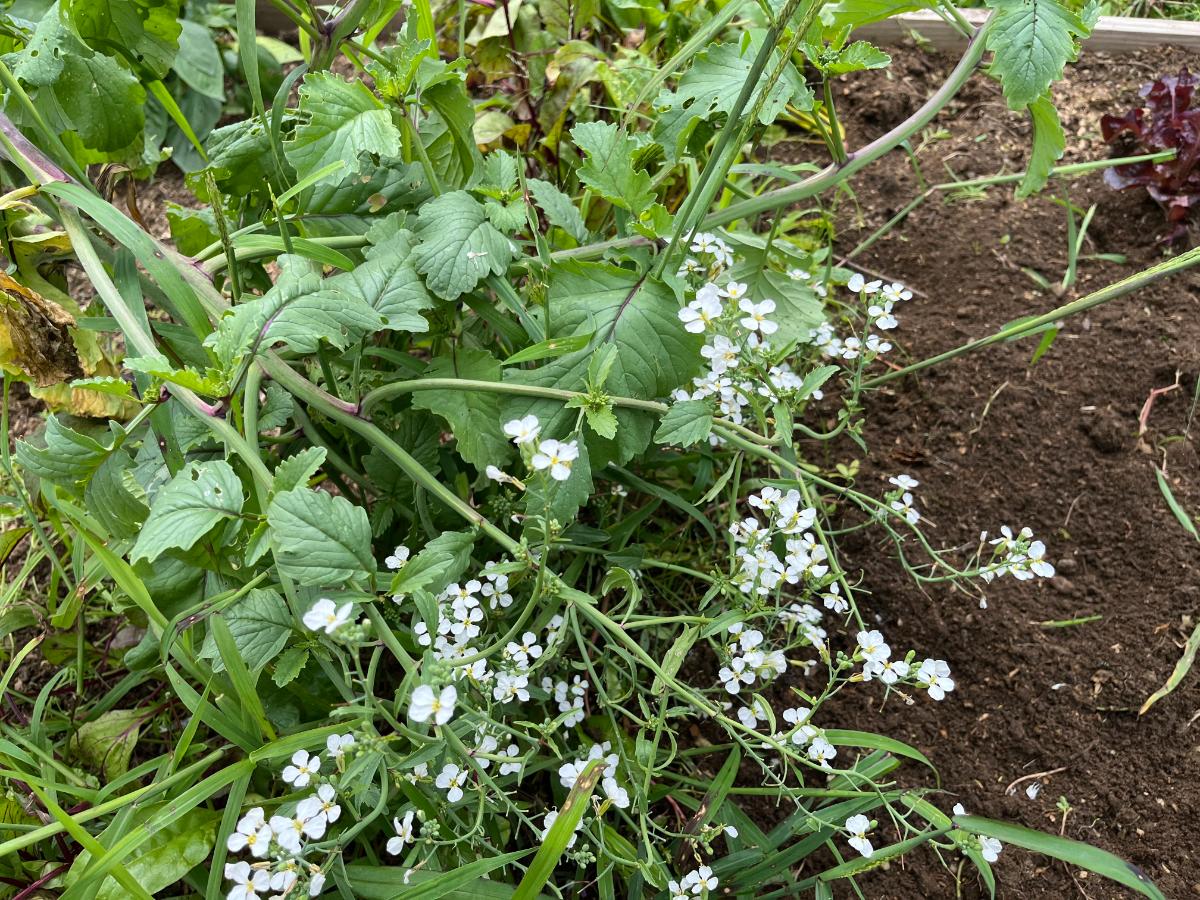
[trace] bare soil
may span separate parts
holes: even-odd
[[[880,704],[878,691],[849,691],[826,725],[869,729],[908,741],[933,759],[948,794],[943,803],[1097,844],[1141,867],[1169,897],[1200,896],[1200,721],[1200,672],[1141,717],[1138,708],[1169,676],[1200,613],[1200,546],[1173,518],[1156,483],[1155,466],[1163,468],[1181,505],[1200,516],[1200,463],[1191,415],[1200,365],[1200,274],[1189,272],[1070,319],[1045,357],[1030,365],[1039,338],[992,347],[891,385],[869,399],[869,458],[859,483],[883,491],[885,476],[905,471],[922,481],[917,494],[933,535],[946,547],[974,541],[980,531],[1029,525],[1047,544],[1060,575],[1039,584],[1002,579],[988,588],[986,610],[974,598],[938,585],[922,591],[896,565],[892,548],[861,540],[844,545],[852,563],[862,568],[869,608],[893,646],[948,659],[959,687],[943,703]],[[922,292],[901,309],[895,362],[920,359],[990,333],[1022,316],[1043,312],[1163,259],[1163,214],[1145,194],[1112,192],[1096,173],[1051,186],[1040,198],[1016,201],[1011,187],[991,188],[983,199],[947,203],[935,196],[865,254],[860,263]],[[1028,126],[1006,106],[997,86],[979,74],[934,125],[947,133],[925,145],[918,158],[928,181],[1020,170],[1029,148]],[[1136,104],[1138,85],[1187,61],[1185,52],[1159,51],[1129,56],[1086,55],[1055,91],[1068,135],[1067,163],[1108,157],[1099,135],[1099,116]],[[859,146],[903,120],[936,86],[955,60],[898,47],[889,83],[872,74],[843,83],[849,146]],[[842,204],[838,249],[846,254],[922,190],[909,159],[898,151],[854,179],[855,202]],[[1132,893],[1056,861],[1008,847],[996,867],[1002,897],[1127,897]],[[955,897],[956,882],[931,851],[876,871],[859,882],[872,898]],[[1127,265],[1083,260],[1077,285],[1061,297],[1038,287],[1022,266],[1058,282],[1067,266],[1065,211],[1049,199],[1067,193],[1077,207],[1098,206],[1084,252],[1125,254]],[[1142,435],[1138,421],[1151,392],[1178,382],[1181,386],[1155,399]],[[1103,617],[1071,628],[1038,624],[1088,616]],[[981,893],[967,866],[963,896]],[[1042,788],[1032,800],[1024,789],[1036,782]]]

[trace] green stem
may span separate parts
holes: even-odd
[[[1200,247],[1196,247],[1177,257],[1151,267],[1041,315],[1012,325],[986,337],[972,341],[905,367],[865,380],[862,384],[863,389],[877,387],[888,382],[993,344],[1022,337],[1042,327],[1135,291],[1164,277],[1200,264]]]

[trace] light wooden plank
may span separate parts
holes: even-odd
[[[1200,50],[1200,22],[1102,16],[1085,45],[1088,50],[1118,53],[1168,45]],[[906,38],[912,29],[940,50],[960,50],[965,44],[965,39],[933,11],[919,11],[896,16],[891,19],[863,26],[855,30],[855,35],[877,43],[895,42]],[[987,17],[987,9],[965,9],[960,12],[971,24],[978,25]]]

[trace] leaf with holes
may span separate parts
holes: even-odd
[[[133,562],[143,559],[153,560],[168,549],[189,549],[220,521],[240,515],[244,499],[242,485],[232,467],[223,460],[192,462],[186,466],[154,496],[149,515],[137,538],[130,557]]]

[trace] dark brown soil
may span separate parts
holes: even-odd
[[[1155,481],[1154,466],[1164,466],[1177,499],[1196,516],[1200,511],[1199,423],[1187,433],[1200,366],[1200,275],[1193,271],[1070,319],[1046,356],[1030,366],[1038,338],[986,349],[879,391],[869,400],[868,462],[859,484],[882,493],[886,475],[907,471],[922,482],[917,495],[938,544],[973,543],[980,531],[1029,525],[1046,542],[1060,574],[1046,584],[1000,580],[987,589],[987,610],[974,598],[938,585],[922,591],[896,565],[892,548],[862,541],[844,547],[863,573],[869,608],[892,645],[949,659],[959,688],[942,703],[879,704],[877,691],[851,691],[833,714],[839,726],[875,731],[909,741],[936,762],[945,789],[972,812],[1096,843],[1141,867],[1169,897],[1200,896],[1200,722],[1200,672],[1140,718],[1137,708],[1168,677],[1200,613],[1200,546],[1174,520]],[[924,358],[1107,284],[1161,259],[1162,213],[1140,193],[1111,193],[1097,173],[1052,187],[1038,199],[1014,201],[1011,187],[991,189],[984,199],[946,204],[934,197],[857,261],[883,275],[908,283],[922,293],[901,309],[895,361]],[[935,124],[949,135],[928,143],[918,156],[928,181],[947,181],[946,166],[963,178],[1020,169],[1030,141],[1024,120],[1007,110],[997,87],[980,74]],[[1068,134],[1067,163],[1107,157],[1097,123],[1102,112],[1127,109],[1147,76],[1179,66],[1186,54],[1162,51],[1129,57],[1085,56],[1056,93]],[[954,60],[898,49],[892,82],[881,88],[877,74],[846,84],[848,144],[858,146],[896,124],[933,90]],[[854,180],[856,202],[842,206],[839,250],[846,253],[921,191],[908,158],[895,153]],[[1122,888],[1039,855],[1008,847],[996,867],[1001,897],[1130,897]],[[1072,204],[1098,207],[1084,253],[1125,253],[1127,265],[1084,260],[1075,289],[1059,297],[1038,287],[1022,266],[1058,282],[1067,266],[1065,213],[1048,198],[1068,189]],[[955,879],[927,852],[863,878],[862,889],[873,898],[955,897]],[[1156,401],[1140,439],[1138,417],[1153,389],[1182,384]],[[1075,627],[1046,627],[1037,623],[1087,616],[1104,618]],[[978,894],[974,876],[965,871],[964,897]],[[1034,800],[1024,790],[1034,781],[1043,786]]]

